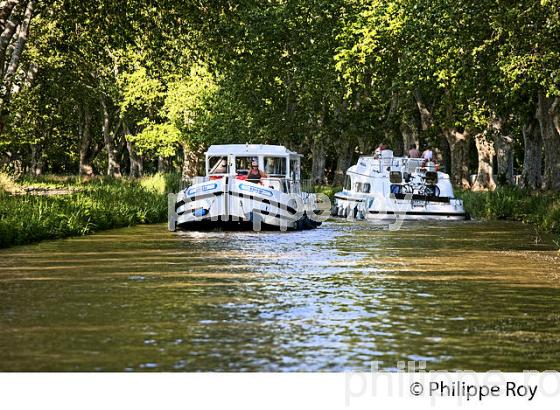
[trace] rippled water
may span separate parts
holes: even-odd
[[[0,251],[0,370],[118,370],[255,371],[316,371],[369,370],[372,360],[378,360],[382,369],[395,369],[400,360],[426,360],[428,369],[521,370],[560,369],[560,255],[545,237],[537,244],[531,227],[513,223],[408,224],[395,233],[367,223],[330,222],[315,231],[288,233],[254,232],[168,233],[163,225],[128,228],[81,238],[56,241]]]

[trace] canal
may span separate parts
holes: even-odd
[[[381,369],[395,370],[401,361],[426,361],[426,370],[461,369],[510,371],[560,369],[560,254],[551,238],[537,236],[532,227],[511,222],[410,223],[395,233],[369,223],[328,222],[317,230],[304,232],[243,232],[169,233],[164,225],[140,226],[0,251],[0,371],[146,371],[368,371],[374,360]]]

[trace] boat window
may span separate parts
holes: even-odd
[[[345,176],[344,189],[347,190],[351,190],[352,188],[351,179],[352,178],[348,175]]]
[[[355,191],[358,192],[362,192],[362,184],[361,182],[357,182],[355,187]]]
[[[253,157],[236,157],[235,162],[236,167],[236,171],[238,175],[247,175],[251,167],[251,162],[256,159]]]
[[[264,164],[265,169],[264,170],[268,175],[276,177],[285,177],[287,169],[287,164],[286,158],[282,157],[264,157]]]
[[[371,187],[370,183],[364,183],[363,186],[363,192],[366,193],[370,193]]]
[[[209,157],[208,160],[208,165],[209,173],[210,175],[217,174],[224,174],[228,173],[228,164],[227,157],[225,156],[217,156],[213,157]]]
[[[299,159],[292,159],[290,162],[290,170],[291,178],[294,182],[300,179],[300,163]]]

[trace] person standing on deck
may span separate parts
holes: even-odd
[[[417,148],[416,144],[411,144],[408,152],[409,158],[419,158],[422,156]]]
[[[381,152],[390,148],[385,144],[384,143],[380,143],[378,147],[375,149],[374,153],[374,157],[378,158],[381,156]]]
[[[425,161],[432,161],[433,159],[433,152],[430,146],[427,146],[425,151],[423,152],[422,157]]]
[[[263,171],[258,168],[258,164],[256,160],[251,161],[251,169],[250,169],[248,174],[247,175],[247,181],[249,182],[256,183],[260,183],[262,178],[268,178],[268,175]]]

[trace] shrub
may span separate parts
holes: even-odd
[[[506,219],[522,221],[533,224],[540,230],[560,233],[560,193],[552,192],[533,192],[513,187],[502,187],[493,192],[478,192],[464,191],[458,195],[463,198],[465,210],[471,214],[474,218],[487,219]]]

